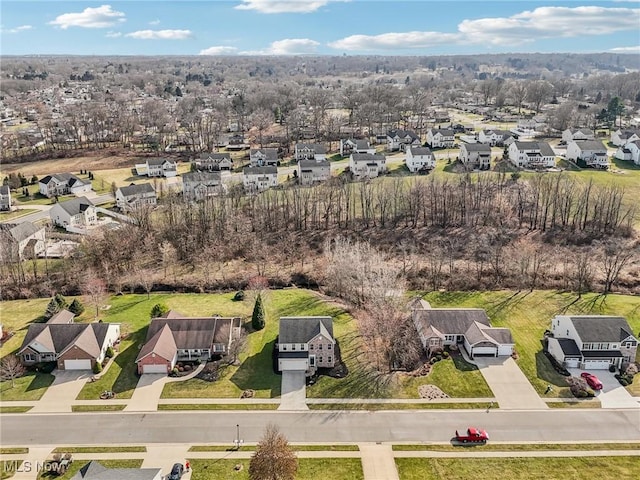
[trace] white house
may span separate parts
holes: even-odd
[[[8,185],[0,185],[0,211],[11,211],[12,205],[12,201],[10,189]]]
[[[265,148],[261,149],[250,149],[250,163],[252,167],[261,166],[277,166],[279,161],[278,156],[278,152],[276,148]]]
[[[0,256],[5,261],[9,263],[27,258],[34,258],[44,251],[46,246],[45,242],[46,240],[45,228],[36,226],[30,222],[27,221],[19,223],[0,223],[0,239],[7,248],[0,250]]]
[[[434,155],[428,147],[420,147],[408,146],[406,152],[405,163],[410,172],[414,173],[421,172],[428,172],[434,169],[436,165],[436,161]]]
[[[233,161],[229,153],[202,153],[199,158],[195,159],[194,163],[197,170],[205,170],[209,171],[222,170],[231,170],[233,167]]]
[[[177,176],[177,165],[175,161],[171,159],[165,158],[153,158],[151,159],[147,159],[146,163],[147,171],[147,176],[152,177],[166,177],[168,178]]]
[[[39,180],[39,190],[41,194],[48,197],[52,197],[60,195],[71,194],[79,195],[91,191],[92,187],[90,180],[83,180],[72,174],[68,173],[60,173],[58,174],[48,175]]]
[[[390,130],[387,134],[387,151],[395,151],[399,150],[404,152],[408,146],[420,146],[421,144],[420,138],[413,131],[397,129],[399,130]]]
[[[262,167],[245,167],[243,170],[243,184],[246,191],[253,193],[263,191],[278,185],[277,167],[273,166],[266,166]]]
[[[310,185],[328,180],[331,176],[329,160],[302,160],[298,161],[297,170],[298,180],[301,185]]]
[[[358,153],[352,153],[349,158],[349,166],[352,176],[356,179],[369,179],[378,177],[382,173],[386,172],[386,157],[381,154],[370,154],[366,153],[362,154]]]
[[[315,144],[299,143],[295,145],[294,155],[295,161],[306,160],[326,160],[326,150],[324,146],[320,144]]]
[[[627,321],[623,317],[590,315],[557,315],[551,322],[551,335],[548,339],[548,351],[556,360],[567,368],[598,369],[607,369],[612,364],[619,367],[624,362],[635,361],[638,341]]]
[[[53,224],[59,226],[64,227],[68,230],[72,231],[76,228],[83,229],[89,226],[98,224],[96,209],[92,202],[85,197],[79,197],[68,201],[56,203],[49,211],[50,217]]]
[[[429,144],[431,148],[453,148],[455,145],[455,132],[450,129],[429,129],[427,133],[427,144]]]
[[[631,161],[635,164],[640,166],[640,140],[635,140],[637,141],[630,142],[618,148],[614,156],[615,158],[620,160]]]
[[[514,141],[513,135],[510,131],[506,130],[496,130],[481,130],[478,135],[478,142],[484,144],[488,144],[491,146],[507,146]]]
[[[313,375],[318,368],[333,368],[336,363],[336,341],[333,335],[333,325],[331,317],[281,317],[279,323],[279,334],[277,340],[276,347],[278,358],[278,370],[285,372],[294,371],[303,372],[308,376]]]
[[[633,130],[623,130],[619,129],[611,133],[611,143],[616,146],[620,147],[634,141],[640,140],[640,132]]]
[[[348,139],[340,141],[340,156],[347,156],[353,153],[367,153],[374,154],[376,153],[376,149],[370,145],[368,140],[364,139]]]
[[[490,170],[491,151],[491,147],[487,144],[478,143],[474,144],[467,144],[463,143],[460,146],[459,158],[462,164],[469,169]]]
[[[570,129],[563,130],[562,137],[562,141],[566,144],[573,141],[596,140],[592,130],[586,128]]]
[[[189,172],[182,175],[183,185],[183,196],[186,201],[199,201],[211,196],[220,195],[224,190],[220,171],[204,171],[200,172]]]
[[[601,141],[591,140],[585,140],[583,141],[569,141],[567,145],[566,158],[578,163],[579,166],[586,166],[601,169],[607,169],[610,164],[606,148]]]
[[[509,159],[515,166],[523,168],[550,168],[555,166],[555,153],[547,142],[529,142],[515,141],[508,147]]]
[[[116,197],[116,204],[120,209],[125,211],[134,209],[146,205],[152,206],[157,204],[157,197],[154,187],[149,183],[143,183],[141,184],[131,184],[128,186],[121,187],[116,190],[115,199]]]

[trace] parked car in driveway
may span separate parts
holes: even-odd
[[[592,389],[597,390],[602,390],[603,386],[603,385],[599,379],[594,375],[587,372],[581,372],[581,377],[585,379],[587,383]]]
[[[184,472],[184,468],[183,464],[179,463],[175,463],[172,468],[171,471],[167,477],[167,480],[180,480]]]

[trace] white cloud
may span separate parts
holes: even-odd
[[[377,35],[354,35],[329,43],[329,46],[336,49],[352,51],[371,50],[399,50],[411,48],[424,48],[436,45],[456,43],[460,40],[461,35],[451,33],[429,32],[411,31],[413,32],[393,33],[388,33]]]
[[[351,0],[241,0],[242,3],[233,8],[240,10],[253,10],[258,12],[267,14],[290,13],[311,13],[332,2],[346,2]]]
[[[574,37],[578,36],[607,34],[619,31],[637,29],[640,22],[640,9],[599,7],[595,6],[582,6],[578,7],[540,7],[530,11],[525,11],[509,17],[501,18],[485,18],[474,20],[464,20],[458,26],[458,30],[466,36],[470,42],[480,44],[510,45],[526,43],[541,38]]]
[[[2,33],[11,34],[19,33],[25,31],[33,29],[33,26],[29,25],[23,25],[10,29],[2,29],[1,31]]]
[[[640,53],[640,45],[636,46],[626,47],[618,47],[610,49],[611,52],[626,53]]]
[[[137,39],[152,40],[184,40],[192,37],[192,32],[189,30],[140,30],[142,31],[137,31],[126,34],[125,36]]]
[[[268,48],[255,51],[245,51],[239,53],[242,55],[300,55],[316,53],[317,48],[320,44],[319,42],[309,39],[284,39],[282,40],[272,42]]]
[[[122,33],[120,32],[110,31],[106,33],[105,36],[109,38],[118,38],[122,36]]]
[[[68,27],[98,28],[106,28],[126,21],[125,17],[125,13],[113,10],[110,5],[103,5],[96,8],[87,8],[83,11],[79,13],[67,13],[60,15],[54,20],[48,23],[66,30]]]
[[[149,25],[158,25],[162,22],[158,19],[156,19],[151,21],[150,20]]]
[[[232,55],[236,53],[238,49],[236,47],[226,46],[213,46],[206,49],[201,50],[198,55]]]

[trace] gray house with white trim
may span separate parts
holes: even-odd
[[[278,356],[278,371],[304,371],[307,376],[313,375],[318,368],[333,368],[336,362],[335,353],[336,342],[333,335],[333,322],[331,317],[311,317],[281,317],[279,323],[279,335],[275,346]]]

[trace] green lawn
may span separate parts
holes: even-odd
[[[18,406],[6,406],[2,405],[1,407],[0,405],[0,413],[25,413],[29,411],[33,407],[24,406],[26,407]]]
[[[10,220],[30,214],[39,211],[35,209],[19,209],[21,210],[16,210],[9,212],[0,212],[0,222],[2,222]]]
[[[181,410],[276,410],[280,404],[262,404],[248,403],[246,404],[159,404],[157,409],[160,410],[170,411]]]
[[[28,401],[39,400],[47,389],[54,381],[54,376],[49,374],[29,372],[22,377],[16,379],[14,388],[11,381],[4,381],[0,383],[0,400],[5,401],[10,401],[23,400]]]
[[[439,403],[433,403],[346,403],[342,404],[338,403],[332,403],[310,404],[308,406],[310,410],[369,410],[373,411],[382,410],[404,410],[437,409],[481,409],[485,410],[491,406],[492,409],[497,409],[500,407],[488,402],[469,402]]]
[[[105,404],[103,405],[71,405],[72,412],[88,412],[111,411],[122,411],[127,406],[123,404]]]
[[[49,480],[53,479],[60,480],[69,480],[85,465],[91,461],[89,460],[75,460],[63,476],[59,476],[53,472],[42,472],[38,475],[37,480]],[[110,468],[140,468],[143,461],[142,459],[129,459],[107,460],[101,460],[98,462],[105,467]]]
[[[321,478],[330,478],[336,480],[364,480],[360,458],[323,458],[319,459],[303,458],[298,460],[298,471],[295,480],[315,480]],[[192,471],[191,480],[249,480],[248,470],[250,461],[248,459],[232,460],[228,459],[216,460],[190,459]],[[234,466],[239,464],[243,466],[241,471],[234,470]]]
[[[0,454],[4,455],[13,454],[25,454],[29,453],[29,448],[25,447],[3,447],[1,448],[0,449]]]
[[[84,447],[70,446],[68,447],[58,447],[53,450],[53,453],[83,453],[81,454],[90,453],[110,453],[133,452],[146,452],[147,450],[146,446],[124,446],[120,447],[114,446],[106,446]]]
[[[459,452],[466,448],[478,448],[478,451],[586,451],[609,450],[635,450],[640,448],[640,443],[628,443],[585,443],[549,444],[497,444],[475,445],[470,444],[461,447],[448,444],[413,444],[401,445],[399,444],[391,446],[394,451],[447,451]]]
[[[396,458],[400,480],[434,480],[438,479],[459,480],[477,479],[486,480],[579,480],[600,478],[604,479],[621,478],[636,478],[640,473],[640,463],[637,457],[576,457],[550,458],[492,458],[488,459],[476,458]]]
[[[551,291],[518,292],[512,291],[494,291],[490,292],[435,292],[427,294],[425,298],[434,307],[469,307],[485,309],[494,326],[510,328],[516,344],[515,348],[519,356],[517,363],[537,391],[543,395],[548,384],[555,385],[554,390],[545,396],[572,397],[564,377],[556,373],[542,351],[542,340],[544,331],[550,328],[551,319],[558,314],[597,314],[620,315],[626,318],[635,333],[640,329],[640,299],[634,296],[614,295],[603,296],[595,294],[587,294],[578,299],[575,294]]]

